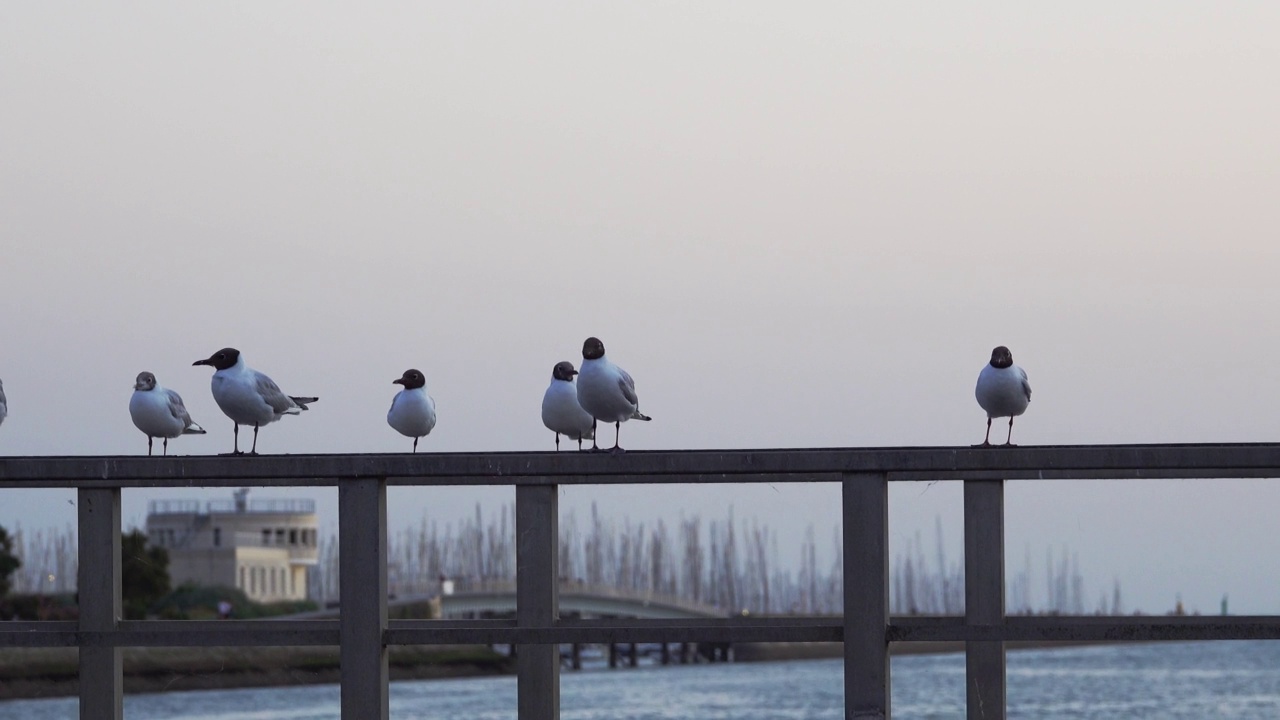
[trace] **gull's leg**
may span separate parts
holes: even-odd
[[[413,443],[413,450],[412,452],[416,454],[416,450],[419,438],[415,436]]]
[[[557,431],[555,434],[554,432],[555,438],[555,447],[557,452],[559,452],[560,446],[560,435]]]
[[[256,455],[256,441],[258,434],[259,424],[255,423],[254,426],[254,435],[251,450],[249,454]]]
[[[233,423],[233,454],[237,455],[241,454],[238,448],[238,423]]]
[[[582,434],[579,434],[577,439],[580,453],[583,449],[582,444],[583,439],[581,435]]]
[[[598,451],[599,449],[596,438],[597,436],[597,429],[598,421],[593,417],[593,445],[591,449],[593,451]]]
[[[1014,419],[1014,417],[1010,415],[1008,434],[1007,438],[1006,445],[1011,445],[1011,436]]]
[[[167,437],[163,439],[163,455],[167,457],[167,442],[168,438]]]
[[[153,440],[152,436],[148,435],[148,456],[152,456],[152,450]]]
[[[988,416],[986,436],[984,438],[983,446],[990,446],[989,438],[990,430],[992,422],[992,418]]]
[[[623,449],[619,446],[620,436],[620,421],[615,421],[615,444],[613,448],[612,447],[612,452],[617,453],[623,452]]]

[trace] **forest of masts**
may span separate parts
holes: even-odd
[[[701,516],[682,517],[675,529],[660,520],[652,525],[602,518],[594,506],[584,528],[572,510],[560,522],[560,573],[563,581],[610,588],[642,596],[664,596],[738,612],[773,614],[840,614],[843,583],[843,546],[838,526],[829,534],[830,560],[819,567],[817,534],[811,524],[784,562],[777,533],[755,519],[737,519],[731,507],[723,519],[704,520]],[[472,517],[446,523],[425,517],[416,525],[389,536],[389,591],[399,597],[432,596],[440,592],[440,577],[452,579],[462,588],[469,582],[510,581],[515,577],[514,507],[507,503],[486,518],[478,504]],[[948,558],[940,518],[936,523],[934,552],[927,554],[919,531],[891,561],[890,604],[894,614],[961,614],[964,606],[963,558]],[[1008,585],[1008,609],[1011,614],[1122,614],[1120,582],[1089,603],[1076,557],[1064,548],[1056,559],[1052,550],[1046,551],[1044,571],[1034,574],[1029,548],[1022,569],[1012,574]],[[55,593],[75,590],[77,544],[73,527],[26,532],[20,525],[12,530],[15,549],[23,563],[13,579],[14,593]],[[335,532],[320,537],[319,564],[310,573],[309,596],[318,603],[338,599],[338,546]],[[1032,588],[1035,574],[1043,580],[1044,595]]]

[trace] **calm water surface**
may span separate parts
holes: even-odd
[[[1202,720],[1207,718],[1280,719],[1280,641],[1145,644],[1011,652],[1008,661],[1009,717],[1042,720],[1076,718]],[[842,665],[836,660],[567,672],[562,673],[562,719],[567,720],[840,720],[842,716]],[[125,717],[129,720],[339,720],[337,685],[170,693],[125,697]],[[391,685],[391,716],[399,720],[515,720],[516,691],[514,677],[396,682]],[[897,720],[964,717],[964,660],[961,654],[893,658],[893,715]],[[76,699],[0,702],[0,720],[61,720],[76,718]]]

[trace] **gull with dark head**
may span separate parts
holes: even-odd
[[[581,451],[583,439],[594,439],[594,418],[582,408],[579,402],[577,387],[573,379],[578,373],[571,362],[561,361],[553,367],[552,380],[544,395],[542,406],[542,418],[545,426],[555,433],[555,445],[558,452],[560,435],[564,434],[571,439],[576,439]]]
[[[409,369],[404,372],[401,378],[393,380],[393,384],[401,384],[404,388],[395,395],[387,417],[388,424],[403,435],[413,438],[413,452],[415,452],[419,439],[429,434],[436,424],[436,408],[433,398],[426,392],[424,374],[417,369]]]
[[[163,438],[163,454],[167,455],[167,440],[186,434],[206,434],[205,430],[193,422],[178,392],[159,386],[153,373],[145,371],[138,374],[129,406],[130,415],[135,426],[148,437],[148,456],[152,455],[154,437]]]
[[[233,422],[234,444],[233,455],[243,454],[238,448],[238,429],[240,425],[252,425],[254,429],[254,440],[249,454],[256,454],[256,439],[260,427],[278,420],[285,415],[296,415],[308,409],[308,404],[317,401],[317,397],[286,396],[271,378],[247,366],[238,350],[233,348],[224,348],[206,359],[195,361],[192,365],[209,365],[216,369],[211,381],[212,395],[220,408]]]
[[[1026,372],[1014,364],[1010,350],[1004,346],[999,346],[993,349],[990,362],[981,370],[977,383],[975,393],[978,403],[988,415],[986,436],[981,446],[990,446],[989,437],[992,420],[996,418],[1009,417],[1009,430],[1006,445],[1011,445],[1011,435],[1014,418],[1024,413],[1031,399],[1031,390]]]
[[[612,363],[605,355],[605,349],[602,341],[590,336],[584,343],[581,369],[578,374],[577,389],[578,400],[582,407],[596,421],[613,422],[615,426],[615,441],[614,452],[623,452],[618,442],[621,422],[633,419],[649,421],[650,417],[639,412],[637,395],[632,377],[623,369]],[[598,450],[593,433],[593,450]]]

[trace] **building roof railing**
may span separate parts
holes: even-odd
[[[237,501],[221,499],[207,501],[204,505],[204,513],[209,514],[256,513],[265,514],[315,514],[315,501],[311,499],[293,498],[270,498],[248,500],[243,510],[237,509]],[[200,514],[202,504],[197,500],[153,500],[148,503],[148,515],[177,514]]]

